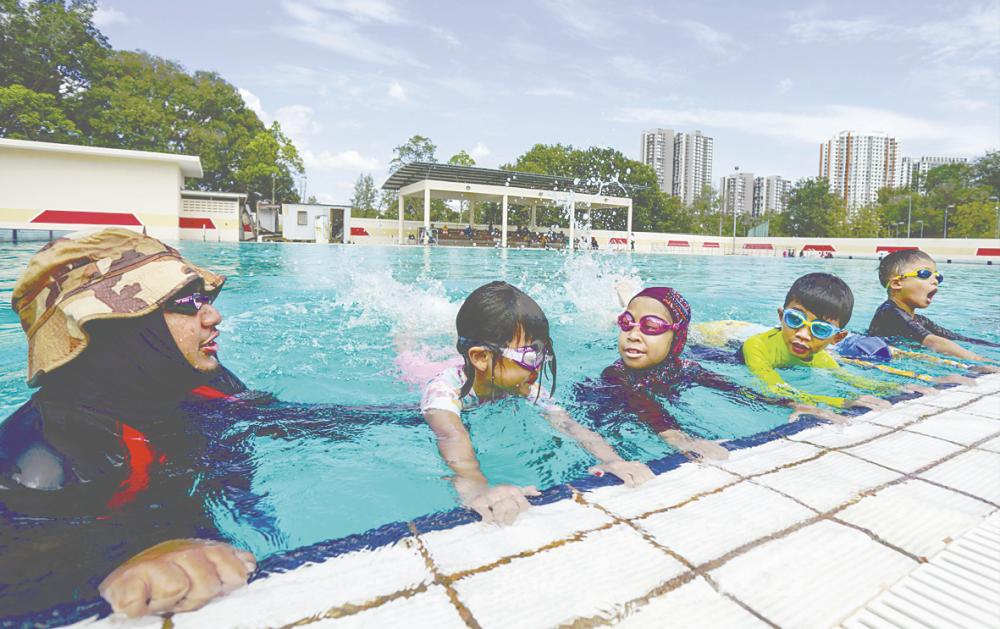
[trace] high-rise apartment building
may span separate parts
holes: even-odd
[[[753,213],[754,199],[754,184],[755,180],[753,174],[748,172],[735,172],[720,178],[719,190],[722,213],[731,215],[735,209],[736,214]]]
[[[643,163],[652,166],[655,171],[660,190],[669,194],[673,194],[673,178],[674,142],[675,134],[672,129],[654,129],[654,130],[643,131],[640,156]]]
[[[902,157],[898,187],[903,188],[911,188],[914,183],[914,179],[918,179],[917,189],[922,195],[925,191],[924,182],[928,172],[936,167],[950,164],[967,163],[967,158],[961,157],[929,156],[924,156],[917,159],[906,157]]]
[[[769,211],[781,213],[785,211],[792,184],[790,180],[777,176],[759,177],[754,179],[753,207],[753,215],[758,216]]]
[[[662,191],[680,198],[684,205],[691,205],[707,185],[711,187],[713,150],[713,139],[703,135],[699,130],[692,133],[675,132],[671,129],[654,129],[643,132],[640,157],[643,162],[653,167]]]
[[[819,176],[827,179],[831,193],[843,198],[848,209],[852,211],[876,201],[878,190],[884,187],[895,187],[898,183],[900,168],[900,159],[898,141],[882,132],[862,133],[843,131],[820,146]]]

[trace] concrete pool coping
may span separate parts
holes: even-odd
[[[548,489],[512,527],[481,525],[470,512],[459,510],[386,525],[369,532],[286,552],[262,561],[260,574],[249,586],[192,613],[127,621],[118,617],[97,618],[108,609],[98,602],[59,608],[33,620],[84,627],[190,627],[371,626],[394,625],[446,627],[596,626],[621,622],[627,626],[663,626],[665,619],[680,626],[835,626],[860,613],[881,594],[954,546],[954,541],[979,526],[1000,507],[1000,374],[979,377],[976,383],[898,402],[890,410],[860,414],[849,425],[835,426],[807,419],[727,444],[732,452],[727,462],[701,463],[676,455],[650,463],[658,477],[640,488],[626,489],[610,477],[584,479]],[[849,624],[864,627],[861,615]]]

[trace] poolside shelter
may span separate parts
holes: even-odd
[[[626,232],[631,234],[633,201],[630,197],[612,196],[599,187],[569,178],[492,169],[423,162],[413,162],[402,166],[385,181],[381,189],[395,191],[398,195],[398,243],[403,244],[403,218],[406,199],[422,196],[424,209],[423,222],[425,238],[430,234],[430,208],[432,199],[469,201],[470,205],[470,224],[473,223],[478,202],[500,202],[502,209],[501,232],[501,247],[507,247],[508,215],[509,203],[529,205],[532,213],[531,225],[535,225],[535,210],[538,204],[567,207],[569,211],[569,248],[574,247],[577,206],[586,206],[590,209],[623,209],[627,211]]]

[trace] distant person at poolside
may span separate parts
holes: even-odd
[[[854,376],[845,372],[831,355],[826,351],[827,347],[844,339],[848,333],[845,328],[853,314],[854,296],[848,285],[836,276],[826,273],[811,273],[796,279],[786,295],[783,307],[777,309],[780,327],[754,335],[744,342],[737,355],[755,376],[761,380],[770,392],[812,404],[822,403],[836,408],[863,407],[874,409],[889,408],[890,402],[866,393],[857,397],[845,397],[811,394],[792,387],[778,374],[778,369],[805,367],[827,369],[840,379],[853,386],[877,392],[889,392],[899,387]],[[913,391],[920,389],[908,384]]]
[[[886,255],[879,263],[879,279],[887,294],[887,299],[877,309],[869,325],[868,335],[904,339],[920,344],[933,351],[967,360],[997,362],[959,345],[956,341],[997,348],[1000,344],[959,334],[936,324],[926,317],[916,313],[916,310],[929,307],[944,279],[932,257],[920,250],[899,250]]]
[[[682,427],[665,404],[675,401],[683,391],[694,386],[704,386],[720,391],[739,404],[776,405],[793,409],[792,419],[803,413],[809,413],[831,421],[841,421],[839,416],[786,398],[775,398],[763,395],[704,368],[696,362],[682,358],[691,319],[691,310],[686,300],[674,289],[660,286],[647,288],[629,298],[623,298],[625,309],[618,318],[618,344],[619,360],[604,370],[598,382],[588,381],[577,386],[577,400],[593,406],[591,413],[601,424],[620,409],[635,416],[653,430],[668,444],[680,451],[712,459],[728,458],[728,450],[713,441],[692,435]]]
[[[591,236],[590,244],[590,248],[593,250],[597,250],[599,249],[599,245],[597,240],[595,236]]]
[[[480,515],[484,521],[510,525],[530,505],[525,497],[540,494],[534,486],[492,485],[482,472],[469,433],[461,419],[463,411],[506,397],[523,397],[537,407],[554,428],[575,440],[600,462],[589,470],[596,474],[611,473],[631,487],[652,479],[653,474],[644,463],[622,459],[602,437],[578,424],[550,397],[555,387],[556,359],[547,319],[536,302],[513,285],[497,281],[480,287],[471,293],[461,307],[456,318],[458,341],[456,347],[463,361],[462,367],[448,367],[424,386],[420,408],[426,421],[435,434],[441,456],[454,472],[452,482],[463,504]],[[539,381],[547,365],[551,379],[550,390],[544,390]]]
[[[125,229],[114,228],[96,232],[81,232],[54,240],[34,255],[12,291],[12,307],[19,316],[28,341],[28,384],[40,390],[0,425],[0,510],[4,531],[0,554],[4,575],[18,575],[18,583],[0,583],[0,607],[6,616],[36,611],[57,603],[96,597],[98,589],[114,610],[131,616],[193,610],[217,596],[243,586],[256,565],[252,555],[220,541],[209,513],[193,491],[206,438],[180,406],[185,401],[243,395],[245,386],[218,362],[219,313],[211,304],[226,278],[191,264],[164,243]]]
[[[629,237],[630,250],[635,252],[635,234],[632,232],[630,232]]]

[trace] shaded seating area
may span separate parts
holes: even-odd
[[[573,249],[577,226],[576,213],[578,208],[588,212],[605,209],[622,209],[626,212],[625,231],[632,232],[632,197],[613,196],[605,193],[602,186],[570,178],[492,169],[423,162],[412,162],[399,168],[383,183],[382,190],[396,191],[398,199],[398,243],[404,244],[403,224],[406,202],[422,199],[423,225],[418,240],[422,244],[481,244],[489,241],[476,227],[471,236],[460,229],[460,235],[453,236],[451,228],[438,230],[432,228],[430,211],[432,199],[460,201],[469,206],[469,225],[476,225],[477,206],[481,203],[497,203],[501,209],[501,224],[495,227],[499,232],[499,246],[566,246]],[[565,208],[569,219],[568,233],[552,233],[537,227],[536,212],[539,206]],[[509,225],[509,208],[511,204],[529,208],[530,220],[526,230],[512,231]],[[487,230],[488,239],[495,239],[496,235]]]

